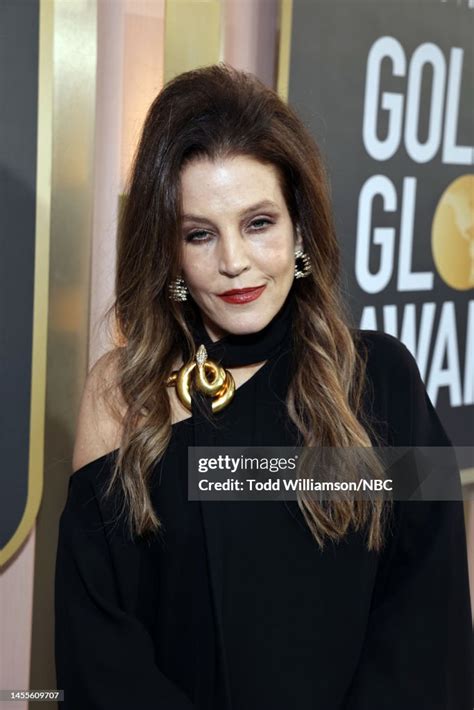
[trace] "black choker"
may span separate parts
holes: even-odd
[[[167,386],[175,386],[177,395],[182,404],[195,415],[197,410],[201,408],[204,413],[217,413],[231,402],[235,391],[235,383],[232,375],[227,368],[243,366],[266,361],[274,357],[285,347],[290,346],[294,301],[294,292],[292,287],[283,305],[270,322],[259,332],[241,335],[229,334],[214,342],[210,338],[204,325],[201,313],[196,307],[187,322],[193,335],[196,347],[196,357],[183,365],[178,371],[174,371],[167,381]]]

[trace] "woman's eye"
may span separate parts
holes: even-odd
[[[253,221],[250,226],[255,227],[255,231],[262,229],[267,225],[271,224],[273,223],[269,220],[265,218],[261,218]]]
[[[201,230],[199,231],[193,232],[187,235],[186,237],[186,241],[189,242],[199,242],[208,241],[205,237],[209,234],[205,230]]]
[[[192,232],[186,236],[186,242],[205,242],[209,241],[209,232],[205,230],[197,230],[199,231]],[[260,218],[252,221],[249,226],[253,229],[250,231],[259,231],[263,230],[266,226],[272,224],[271,220],[264,218]]]

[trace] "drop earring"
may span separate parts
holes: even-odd
[[[169,295],[170,299],[175,301],[182,302],[187,301],[188,290],[185,282],[182,277],[178,277],[173,281],[169,284]]]
[[[309,255],[301,249],[298,249],[295,253],[294,279],[304,278],[309,275],[312,271],[311,262]],[[297,262],[300,258],[301,262],[299,267]]]

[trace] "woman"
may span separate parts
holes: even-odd
[[[135,161],[120,229],[114,309],[121,342],[93,368],[87,379],[80,414],[68,498],[60,523],[56,576],[56,653],[58,688],[65,689],[64,707],[86,709],[240,710],[296,708],[300,710],[470,710],[470,610],[462,503],[338,499],[322,502],[302,492],[296,501],[197,501],[188,499],[187,454],[188,446],[307,446],[350,447],[376,479],[384,473],[372,446],[451,446],[427,396],[414,359],[401,343],[386,334],[351,329],[339,295],[339,255],[323,166],[316,145],[294,112],[252,76],[221,64],[182,74],[166,85],[149,110]]]

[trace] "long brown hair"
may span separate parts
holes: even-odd
[[[364,421],[362,405],[365,376],[365,357],[356,342],[356,330],[351,328],[340,290],[340,252],[335,233],[326,172],[319,149],[297,114],[254,76],[222,63],[183,73],[166,84],[149,109],[135,158],[119,229],[116,275],[116,300],[105,316],[113,316],[121,345],[114,350],[116,379],[114,385],[126,406],[120,444],[106,494],[110,495],[115,485],[120,487],[132,537],[157,532],[161,524],[152,505],[149,491],[152,472],[171,438],[171,406],[165,383],[179,355],[186,360],[195,356],[195,346],[184,315],[191,304],[169,300],[168,284],[180,274],[180,215],[181,209],[180,172],[186,162],[198,157],[219,158],[244,155],[276,167],[290,216],[302,232],[305,250],[313,263],[311,275],[295,283],[295,317],[292,325],[295,368],[287,398],[287,409],[300,434],[300,445],[327,447],[351,447],[352,457],[358,450],[373,478],[382,478],[381,465],[373,450],[368,421]],[[347,495],[324,503],[300,492],[297,501],[316,542],[323,548],[325,539],[340,540],[352,525],[356,529],[368,528],[367,549],[379,550],[383,544],[386,505],[380,500],[352,500]]]

